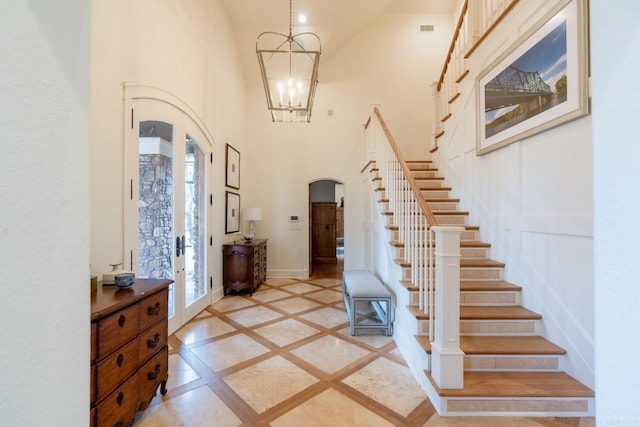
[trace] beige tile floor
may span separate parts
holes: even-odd
[[[439,417],[423,391],[414,380],[392,338],[380,334],[352,337],[349,332],[348,319],[341,298],[341,275],[333,273],[331,277],[316,277],[308,280],[270,279],[251,295],[228,295],[208,308],[169,338],[170,347],[168,393],[164,396],[158,395],[146,411],[138,414],[134,426],[277,426],[368,426],[464,426],[527,427],[546,426],[589,427],[595,425],[594,419],[562,418],[477,418]]]

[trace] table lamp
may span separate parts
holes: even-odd
[[[244,234],[244,240],[253,240],[255,233],[255,221],[258,221],[262,219],[262,209],[258,207],[245,207],[242,211],[242,215],[243,219],[249,221],[249,230],[248,234]]]

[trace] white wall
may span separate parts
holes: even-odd
[[[453,190],[453,196],[461,198],[460,208],[470,212],[469,223],[480,226],[482,240],[492,244],[491,258],[506,263],[505,280],[523,286],[524,306],[543,315],[542,329],[538,332],[569,351],[563,368],[590,387],[594,387],[593,254],[592,218],[593,214],[592,183],[591,116],[585,117],[481,156],[476,155],[476,118],[475,78],[535,23],[551,10],[557,1],[542,2],[529,0],[519,2],[507,18],[472,55],[467,64],[471,71],[460,87],[461,96],[453,105],[453,117],[445,123],[445,135],[440,140],[434,158]]]
[[[0,263],[2,274],[0,281],[0,318],[2,346],[0,350],[0,425],[15,426],[88,425],[89,410],[89,194],[89,50],[91,3],[83,0],[69,0],[62,2],[13,0],[3,2],[0,17],[0,125],[3,140],[0,161]]]
[[[386,14],[374,21],[340,50],[320,61],[320,75],[311,124],[272,123],[267,111],[262,88],[250,88],[247,96],[248,138],[250,145],[242,155],[253,178],[253,184],[244,194],[248,204],[263,207],[263,219],[257,226],[258,234],[269,239],[268,275],[283,277],[306,277],[308,273],[308,184],[318,179],[332,179],[344,183],[345,199],[345,266],[362,267],[364,246],[360,242],[357,247],[349,246],[362,239],[350,238],[350,233],[361,233],[363,212],[358,210],[358,183],[362,178],[360,172],[364,159],[362,125],[368,118],[371,103],[378,103],[399,144],[409,159],[425,157],[431,128],[430,82],[438,77],[452,32],[451,17],[446,15],[420,15]],[[293,214],[299,215],[304,221],[293,228],[288,218]],[[419,32],[419,24],[434,24],[435,32]],[[333,116],[327,115],[331,108]]]
[[[146,0],[95,0],[93,15],[92,66],[92,100],[91,253],[92,273],[99,275],[110,268],[107,264],[122,261],[123,233],[123,119],[122,82],[135,82],[156,87],[168,92],[190,107],[203,121],[215,140],[214,155],[214,248],[238,236],[225,234],[224,225],[225,194],[224,187],[225,143],[229,143],[241,153],[245,153],[245,137],[244,86],[236,48],[232,39],[226,13],[218,1],[200,0],[168,1]],[[221,284],[221,258],[218,250],[213,250],[214,283]],[[241,163],[241,193],[248,186],[250,171]]]
[[[640,350],[640,311],[637,304],[640,299],[638,249],[640,230],[636,225],[640,208],[639,186],[640,180],[638,132],[638,103],[640,99],[640,85],[636,84],[640,71],[640,53],[637,47],[640,42],[640,29],[638,25],[640,14],[640,3],[634,0],[622,0],[614,2],[603,0],[591,0],[592,81],[593,103],[594,211],[594,245],[595,273],[596,409],[598,426],[640,426],[640,407],[637,400],[640,395],[640,370],[637,363]]]

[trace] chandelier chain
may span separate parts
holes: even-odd
[[[293,35],[292,34],[292,0],[289,0],[289,36]]]

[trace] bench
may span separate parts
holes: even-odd
[[[363,330],[383,330],[387,336],[391,336],[393,332],[394,309],[392,303],[392,294],[388,289],[373,273],[363,270],[343,271],[343,298],[348,314],[351,326],[350,331],[352,336]],[[366,310],[362,309],[363,304],[367,305]],[[369,305],[373,308],[373,312],[367,308]],[[361,311],[358,311],[359,304]]]

